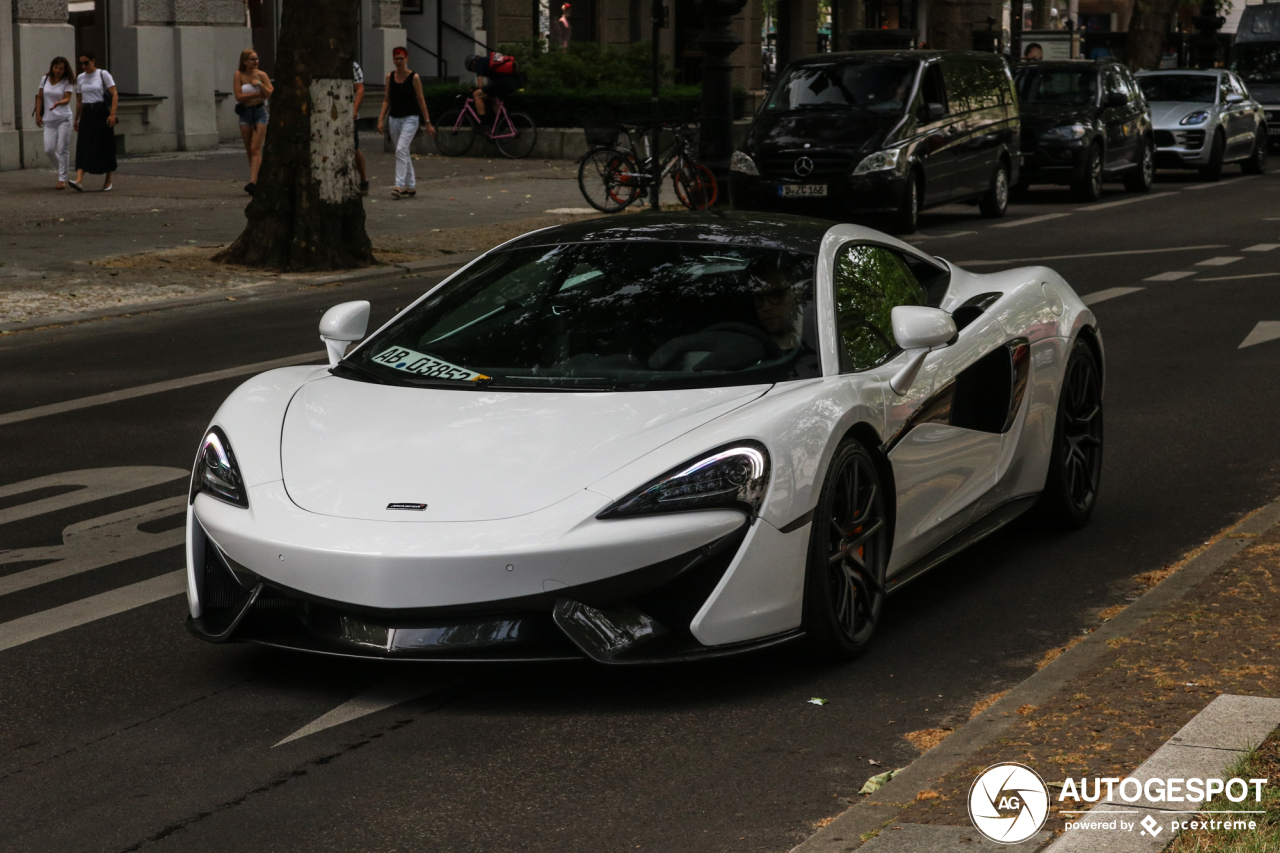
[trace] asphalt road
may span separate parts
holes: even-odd
[[[1280,176],[1231,177],[1216,185],[1162,176],[1152,196],[1111,191],[1098,206],[1071,204],[1065,192],[1045,187],[996,224],[963,207],[925,214],[918,245],[979,271],[1044,262],[1096,299],[1109,359],[1104,484],[1094,521],[1082,532],[1049,535],[1020,523],[942,566],[892,599],[877,643],[861,661],[837,667],[815,665],[795,648],[686,668],[610,669],[590,665],[442,666],[312,660],[244,646],[207,646],[188,637],[180,625],[186,606],[169,574],[181,568],[182,497],[196,442],[219,402],[242,380],[230,378],[18,421],[2,414],[319,350],[315,325],[326,306],[345,299],[369,298],[377,324],[429,282],[403,279],[175,310],[0,338],[0,740],[0,851],[547,851],[785,851],[846,805],[869,775],[914,759],[905,732],[962,723],[974,701],[1025,679],[1045,652],[1098,624],[1097,611],[1123,601],[1133,575],[1163,566],[1280,492],[1279,340],[1239,348],[1260,321],[1280,321]],[[63,578],[19,589],[15,577],[43,566],[79,569]],[[122,467],[76,496],[88,470]],[[74,625],[114,603],[118,614]],[[64,473],[34,490],[12,485]]]

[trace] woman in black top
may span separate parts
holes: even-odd
[[[384,100],[378,122],[378,132],[383,133],[389,115],[390,134],[396,145],[396,178],[392,196],[396,199],[415,196],[416,178],[411,162],[411,144],[421,122],[425,124],[425,128],[434,138],[436,129],[431,124],[422,89],[421,81],[417,74],[409,69],[407,63],[408,54],[406,48],[398,47],[393,50],[394,71],[387,75]]]
[[[67,183],[75,190],[83,192],[84,173],[105,175],[103,191],[112,191],[112,175],[117,167],[114,130],[117,120],[118,93],[114,80],[108,71],[97,69],[94,54],[85,51],[78,56],[81,70],[76,83],[77,101],[73,128],[77,131],[76,161],[77,178]]]

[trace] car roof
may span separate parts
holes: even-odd
[[[1119,64],[1114,58],[1086,60],[1081,59],[1073,60],[1039,60],[1020,63],[1014,68],[1015,73],[1019,71],[1046,67],[1053,68],[1063,68],[1084,70],[1091,68],[1095,69]]]
[[[790,64],[795,65],[826,63],[835,61],[856,59],[867,60],[900,60],[919,62],[940,58],[945,55],[955,55],[960,54],[983,58],[990,58],[998,56],[990,52],[976,51],[942,51],[920,50],[864,50],[813,54],[796,59]]]
[[[1228,69],[1159,69],[1159,70],[1139,71],[1136,76],[1141,76],[1145,77],[1154,76],[1168,76],[1181,75],[1204,76],[1212,76],[1216,77],[1228,73]]]
[[[638,241],[720,243],[761,248],[773,248],[817,255],[824,234],[836,223],[826,220],[785,214],[732,211],[682,212],[649,212],[588,219],[539,230],[515,239],[502,246],[502,250],[573,243],[596,242],[631,242]]]

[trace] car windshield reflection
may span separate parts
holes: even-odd
[[[1025,103],[1073,105],[1083,106],[1095,103],[1098,89],[1097,74],[1094,70],[1083,71],[1059,69],[1037,68],[1019,70],[1016,79],[1019,101]]]
[[[336,373],[358,380],[439,387],[581,390],[646,390],[770,383],[820,375],[813,296],[814,256],[784,250],[679,242],[608,242],[515,249],[488,256],[416,305],[346,358]]]
[[[807,65],[791,69],[776,83],[765,109],[773,111],[857,109],[880,113],[902,113],[908,105],[917,68],[917,64],[898,62],[845,62],[837,64]]]
[[[1215,102],[1219,84],[1216,76],[1202,75],[1160,75],[1139,77],[1138,82],[1147,100],[1151,102],[1190,102],[1211,104]]]

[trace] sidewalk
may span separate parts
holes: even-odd
[[[158,303],[224,292],[230,297],[277,277],[260,271],[208,263],[210,255],[239,236],[245,221],[247,164],[241,147],[227,145],[215,152],[122,158],[112,193],[54,191],[55,175],[49,170],[26,170],[0,173],[0,234],[0,328],[43,318],[103,310],[107,307]],[[372,186],[365,203],[368,230],[379,262],[390,263],[442,258],[485,249],[529,230],[568,221],[578,217],[546,214],[547,210],[585,207],[577,186],[573,161],[453,159],[423,155],[415,160],[419,192],[414,200],[394,201],[389,194],[394,174],[394,156],[382,153],[375,134],[362,139]],[[101,179],[86,179],[87,188],[98,188]]]
[[[974,707],[969,723],[955,732],[913,733],[936,744],[899,776],[843,814],[795,850],[799,853],[854,850],[887,829],[895,835],[893,850],[939,853],[943,827],[972,828],[966,805],[973,779],[985,768],[1002,761],[1020,762],[1039,772],[1055,796],[1066,777],[1126,777],[1221,694],[1280,698],[1280,502],[1275,502],[1225,530],[1177,564],[1133,578],[1132,604],[1100,612],[1101,627],[1046,656],[1041,671],[1008,694],[989,697]],[[1061,810],[1080,808],[1075,802],[1059,804],[1054,797],[1044,829],[1060,836],[1066,819]],[[1060,676],[1050,690],[1034,683],[1052,679],[1056,669]],[[1004,729],[985,740],[981,730]],[[1040,692],[1044,698],[1023,701]],[[1039,849],[1043,841],[1025,848]]]

